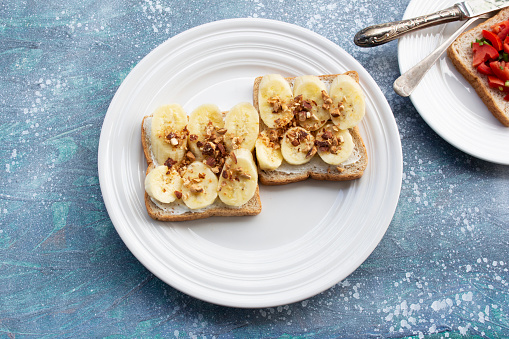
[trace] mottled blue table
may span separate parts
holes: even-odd
[[[408,0],[308,1],[249,1],[101,0],[31,1],[5,0],[0,2],[0,183],[0,337],[124,337],[231,338],[262,337],[274,338],[399,337],[509,337],[509,167],[478,160],[452,147],[427,126],[408,99],[396,96],[391,84],[399,75],[396,41],[374,49],[361,49],[353,44],[353,35],[364,26],[402,18]],[[236,17],[259,17],[275,19],[300,25],[327,37],[358,59],[379,84],[393,111],[400,131],[404,158],[402,191],[396,212],[383,240],[363,265],[344,281],[314,297],[291,305],[262,309],[232,309],[200,301],[171,288],[145,269],[123,244],[109,218],[99,188],[97,158],[100,129],[110,101],[121,82],[142,57],[165,40],[189,28],[212,21]]]

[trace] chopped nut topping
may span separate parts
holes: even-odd
[[[205,143],[203,147],[202,152],[205,155],[213,155],[216,148],[216,145],[213,143],[209,141]]]
[[[173,165],[177,164],[177,161],[173,160],[172,158],[168,158],[165,162],[164,165],[168,167],[168,169],[171,169]]]
[[[220,152],[221,156],[224,156],[226,154],[226,150],[224,145],[221,143],[220,143],[217,145]]]
[[[300,141],[297,139],[295,139],[291,141],[291,143],[293,146],[297,146],[300,145]]]
[[[182,177],[187,170],[187,166],[181,166],[178,170],[178,171],[181,176]]]
[[[326,139],[331,139],[333,136],[331,132],[327,130],[324,130],[323,135],[322,133],[322,138],[328,140]]]
[[[230,154],[235,164],[237,164],[237,159],[234,152],[232,151]]]
[[[325,152],[329,151],[330,146],[329,145],[326,141],[315,140],[315,146],[317,146],[319,151]]]
[[[205,164],[211,167],[215,167],[217,162],[216,163],[216,159],[212,157],[207,157],[205,161]]]
[[[330,112],[331,116],[335,118],[340,117],[341,115],[340,109],[338,108],[336,108],[331,111]]]
[[[308,152],[306,155],[306,159],[307,158],[314,156],[317,152],[317,150],[316,146],[313,146]]]
[[[321,91],[323,102],[322,108],[326,110],[329,110],[332,103],[332,101],[329,96],[325,90],[323,90]]]
[[[345,169],[339,166],[337,166],[336,169],[338,172],[342,173]]]
[[[273,113],[278,113],[282,107],[280,98],[277,95],[268,99],[268,103],[272,105]]]
[[[195,161],[196,159],[196,158],[192,152],[188,151],[186,154],[186,158],[191,162]]]
[[[243,172],[239,172],[239,176],[240,178],[249,179],[247,180],[251,179],[251,175],[248,174]]]
[[[201,187],[198,185],[194,184],[189,187],[189,190],[193,193],[200,193],[204,191],[203,187]]]
[[[195,141],[198,140],[198,136],[196,134],[192,134],[189,136],[189,140],[191,141]]]
[[[244,137],[233,137],[232,141],[233,147],[233,149],[235,149],[239,148],[243,141],[244,141]]]
[[[176,146],[179,144],[179,140],[178,142],[177,138],[171,138],[170,141],[171,145]]]
[[[206,177],[205,173],[199,173],[198,178],[203,179]]]
[[[173,132],[172,131],[170,132],[166,135],[166,140],[170,140],[176,137],[177,135]]]
[[[228,131],[224,128],[219,128],[221,129],[217,129],[216,132],[221,135],[223,135]]]
[[[182,192],[178,191],[174,191],[174,193],[177,199],[181,199],[182,197]]]
[[[312,104],[309,100],[305,100],[303,101],[301,106],[303,110],[310,111],[312,110]]]

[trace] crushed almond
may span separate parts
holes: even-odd
[[[282,107],[280,97],[276,95],[268,99],[268,103],[272,105],[273,114],[274,113],[278,113]]]
[[[316,146],[314,146],[307,152],[306,157],[307,158],[312,157],[317,153],[317,149]]]
[[[204,191],[203,187],[202,187],[198,185],[191,185],[189,188],[189,190],[193,193],[202,193]]]
[[[330,111],[330,115],[335,118],[337,118],[341,116],[341,113],[339,108],[334,108],[334,109]]]
[[[196,159],[195,155],[191,152],[189,150],[186,154],[186,158],[191,162],[195,161]]]

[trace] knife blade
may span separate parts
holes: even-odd
[[[356,33],[354,38],[354,42],[357,46],[364,47],[372,47],[381,45],[398,38],[403,35],[416,30],[453,21],[465,20],[504,8],[509,6],[509,0],[470,0],[457,3],[452,6],[434,13],[414,18],[371,26],[365,28]]]

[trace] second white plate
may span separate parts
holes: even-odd
[[[197,27],[176,36],[156,48],[135,67],[121,85],[111,103],[104,121],[99,146],[99,173],[101,188],[108,212],[117,231],[133,254],[151,271],[168,284],[192,296],[217,304],[239,307],[265,307],[295,302],[312,296],[332,286],[348,276],[368,257],[381,239],[393,216],[399,197],[402,173],[402,154],[399,134],[390,108],[378,86],[362,66],[343,50],[328,40],[306,29],[280,22],[256,19],[236,19],[216,22]],[[179,103],[189,112],[201,103],[214,102],[224,111],[241,101],[252,101],[253,80],[257,76],[269,73],[288,75],[339,73],[355,69],[360,75],[361,85],[366,94],[367,114],[360,127],[368,151],[369,165],[361,179],[349,182],[322,182],[313,180],[279,187],[261,186],[262,213],[254,217],[212,218],[188,222],[172,223],[156,222],[149,217],[145,209],[143,196],[146,165],[140,142],[140,127],[143,116],[151,114],[157,106],[173,102]]]
[[[502,125],[489,111],[471,86],[455,68],[445,53],[439,61],[428,73],[412,94],[410,98],[417,110],[428,125],[444,139],[457,148],[475,157],[492,162],[502,164],[509,164],[509,128]],[[425,29],[403,36],[398,42],[398,57],[401,73],[403,73],[432,52],[437,47],[462,24],[455,22],[448,24]],[[412,0],[405,11],[404,19],[410,18],[435,12],[453,5],[456,0],[442,0],[432,1]]]

